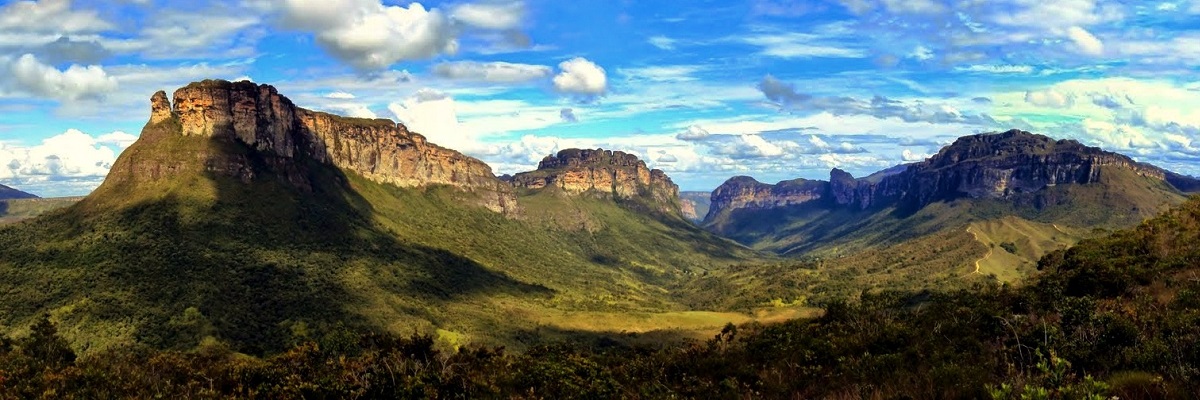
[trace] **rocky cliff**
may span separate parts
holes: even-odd
[[[239,144],[249,148],[252,154],[201,154],[206,171],[249,180],[257,174],[256,160],[265,162],[298,186],[305,188],[309,183],[299,165],[301,161],[312,161],[357,174],[372,181],[404,187],[446,185],[479,194],[484,207],[508,214],[516,213],[516,201],[511,187],[495,177],[489,166],[481,161],[427,142],[424,137],[391,120],[347,118],[297,107],[273,87],[244,81],[233,83],[225,81],[206,80],[175,90],[172,103],[163,92],[158,92],[151,98],[151,117],[141,140],[170,140],[171,135],[211,138],[218,142]],[[192,162],[186,154],[180,159],[140,163],[131,159],[153,160],[155,155],[140,153],[135,143],[128,159],[114,165],[115,175],[135,176],[141,179],[161,179],[188,168]]]
[[[536,190],[552,187],[573,195],[591,194],[620,199],[644,199],[666,211],[678,211],[679,189],[663,171],[648,168],[644,162],[634,155],[618,151],[598,149],[565,149],[554,155],[548,156],[541,161],[537,170],[518,174],[512,177],[511,182],[515,187]]]
[[[1106,170],[1125,170],[1144,177],[1165,181],[1184,192],[1200,188],[1197,180],[1134,161],[1126,156],[1083,145],[1073,140],[1056,140],[1016,129],[1001,133],[972,135],[960,138],[928,160],[859,180],[839,169],[831,170],[830,181],[787,181],[774,185],[763,184],[747,177],[732,178],[713,192],[712,207],[706,221],[728,210],[776,208],[822,200],[831,207],[849,207],[855,209],[896,206],[916,209],[934,202],[959,198],[1005,198],[1023,193],[1033,193],[1050,186],[1099,182]]]

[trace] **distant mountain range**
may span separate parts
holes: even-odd
[[[1004,133],[964,136],[925,161],[893,168],[860,179],[834,168],[828,181],[798,179],[765,185],[749,177],[733,177],[712,193],[712,206],[703,223],[711,231],[764,251],[812,257],[837,258],[872,249],[873,253],[926,254],[930,238],[948,234],[972,238],[980,243],[978,259],[963,259],[961,254],[942,252],[948,258],[936,261],[962,265],[955,273],[979,272],[1012,281],[1028,274],[1044,253],[1094,235],[1093,230],[1130,227],[1184,201],[1186,191],[1196,190],[1199,181],[1071,140],[1057,140],[1015,129]],[[899,269],[935,261],[917,256],[891,261]],[[859,257],[842,262],[853,262],[870,257]]]
[[[0,185],[0,200],[19,199],[37,198],[37,196],[32,194],[21,191],[4,185]]]

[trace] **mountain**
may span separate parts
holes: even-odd
[[[708,214],[711,204],[711,192],[689,191],[680,192],[681,206],[685,216],[690,220],[700,222]]]
[[[426,331],[449,345],[473,342],[522,346],[541,327],[578,326],[595,317],[586,329],[619,331],[616,323],[632,313],[643,316],[686,311],[665,288],[694,272],[756,256],[683,220],[674,206],[674,187],[663,173],[633,174],[644,200],[624,201],[635,192],[612,188],[616,197],[572,195],[514,186],[495,177],[483,162],[426,141],[424,137],[391,120],[347,118],[300,108],[270,86],[246,82],[204,81],[152,96],[150,118],[137,141],[121,154],[104,183],[88,197],[68,207],[19,224],[0,227],[0,330],[9,333],[48,312],[74,348],[85,353],[123,346],[187,349],[205,340],[223,341],[239,351],[265,353],[346,328],[404,334]],[[715,313],[704,325],[719,327],[737,315]],[[621,167],[639,169],[640,162],[623,157]]]
[[[663,171],[648,168],[645,163],[634,155],[618,151],[604,150],[566,149],[547,157],[540,162],[537,170],[518,174],[512,177],[511,182],[515,187],[531,190],[558,190],[571,195],[586,195],[638,202],[653,209],[666,213],[679,214],[679,189]]]
[[[1067,140],[1057,140],[1014,129],[1005,133],[964,136],[925,161],[897,167],[860,179],[834,168],[828,181],[799,179],[771,185],[746,177],[732,178],[712,193],[712,207],[705,220],[706,228],[758,249],[788,254],[805,254],[857,265],[884,253],[895,257],[871,261],[877,265],[893,265],[889,270],[902,271],[917,267],[915,260],[946,265],[942,273],[995,275],[1000,280],[1013,280],[1030,273],[1042,254],[1093,235],[1093,230],[1130,227],[1185,200],[1181,190],[1194,189],[1196,180],[1135,161],[1125,156]],[[942,242],[964,239],[979,243],[967,258],[960,252],[945,252],[931,259],[922,256]],[[842,256],[870,249],[849,259]]]
[[[17,199],[37,198],[37,196],[6,186],[0,184],[0,200]]]

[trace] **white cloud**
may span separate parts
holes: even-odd
[[[916,153],[908,149],[904,149],[901,154],[901,160],[904,162],[918,162],[923,161],[932,155],[926,154]]]
[[[455,7],[450,14],[452,19],[469,26],[483,29],[496,30],[509,30],[519,28],[524,18],[526,11],[524,1],[489,1],[485,2],[462,4]]]
[[[62,71],[41,62],[33,55],[27,54],[13,61],[0,60],[0,68],[7,76],[0,78],[0,86],[37,96],[65,101],[100,98],[117,89],[118,85],[117,80],[106,73],[102,67],[73,65]]]
[[[72,0],[38,0],[36,1],[20,1],[12,2],[0,8],[0,30],[52,33],[57,34],[70,33],[97,32],[112,29],[113,25],[100,18],[97,12],[93,10],[84,11],[72,10]]]
[[[421,89],[412,96],[402,102],[389,104],[388,108],[410,130],[426,136],[430,141],[439,145],[466,152],[474,149],[478,145],[475,135],[461,128],[454,99],[444,93],[431,89]]]
[[[658,82],[670,82],[693,81],[699,79],[694,76],[696,72],[701,71],[703,67],[696,65],[661,65],[657,66],[628,68],[617,69],[619,73],[632,80],[646,80]]]
[[[1058,108],[1065,108],[1074,105],[1075,99],[1073,95],[1068,95],[1052,89],[1037,91],[1028,91],[1025,95],[1025,101],[1036,106]]]
[[[286,26],[314,32],[318,42],[333,55],[357,67],[365,69],[380,69],[401,61],[427,59],[440,54],[454,54],[458,48],[458,42],[450,20],[438,9],[427,9],[419,3],[412,3],[407,7],[383,5],[379,0],[330,0],[326,1],[284,0],[281,6]]]
[[[665,36],[653,36],[648,39],[647,42],[652,45],[660,49],[665,50],[674,50],[677,42],[676,40]]]
[[[357,97],[350,93],[345,92],[341,91],[335,91],[329,93],[324,96],[325,98],[334,99],[341,99],[343,100],[354,99]]]
[[[1072,26],[1067,31],[1067,36],[1076,46],[1079,51],[1084,54],[1096,56],[1102,55],[1104,51],[1104,46],[1102,42],[1092,34],[1086,30],[1076,26]]]
[[[151,25],[142,30],[139,36],[128,45],[141,51],[142,56],[160,59],[198,59],[242,57],[254,54],[254,46],[258,40],[244,33],[247,29],[257,25],[261,22],[260,16],[250,12],[205,12],[201,13],[177,11],[173,10],[159,13],[150,18]]]
[[[549,77],[553,72],[550,67],[541,65],[522,64],[502,62],[485,62],[461,61],[459,62],[446,62],[438,64],[433,67],[433,73],[444,78],[463,80],[502,83],[515,83],[533,81]]]
[[[553,78],[553,84],[557,90],[564,93],[584,95],[603,95],[607,90],[607,74],[603,68],[584,58],[578,57],[561,63],[559,67],[562,72]]]
[[[930,0],[882,0],[888,10],[897,13],[924,14],[938,14],[946,11],[946,6]]]
[[[686,131],[679,133],[676,137],[677,139],[687,141],[694,141],[707,139],[712,136],[709,132],[699,125],[693,125],[688,127]]]
[[[745,43],[763,48],[761,54],[768,56],[787,59],[808,58],[862,58],[866,56],[865,52],[859,49],[829,42],[829,35],[792,32],[771,32],[751,35],[740,39]]]
[[[44,196],[76,195],[85,193],[99,185],[107,174],[118,154],[136,139],[131,135],[121,132],[115,132],[95,137],[75,129],[71,129],[63,133],[43,140],[41,144],[33,146],[22,146],[0,143],[0,182],[34,192]]]

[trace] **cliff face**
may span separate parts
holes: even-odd
[[[643,198],[658,206],[662,211],[678,210],[679,189],[663,171],[648,168],[644,162],[633,155],[618,151],[603,150],[567,149],[541,160],[538,170],[514,175],[511,182],[516,187],[536,190],[551,187],[557,188],[568,194],[577,195],[588,193],[622,199]]]
[[[409,131],[405,126],[386,119],[373,120],[350,118],[299,108],[269,85],[256,85],[250,82],[203,81],[179,89],[174,93],[173,107],[164,92],[156,93],[151,100],[151,119],[146,129],[162,124],[179,123],[178,134],[239,142],[259,153],[267,162],[286,174],[288,180],[303,188],[307,181],[291,164],[298,160],[307,159],[356,173],[372,181],[404,187],[446,185],[480,194],[484,207],[509,214],[516,212],[515,196],[509,186],[495,177],[490,167],[481,161],[427,142],[423,136]],[[245,155],[229,154],[206,159],[206,170],[247,180],[254,178],[255,170]],[[140,171],[156,179],[184,166],[171,164]]]
[[[959,198],[1006,198],[1023,193],[1031,193],[1050,186],[1068,184],[1087,184],[1099,182],[1105,170],[1123,169],[1145,177],[1166,181],[1183,191],[1193,190],[1200,187],[1196,180],[1136,162],[1126,156],[1083,145],[1071,140],[1058,140],[1018,130],[1003,133],[973,135],[960,138],[929,159],[874,178],[858,179],[839,169],[831,170],[830,182],[808,181],[803,192],[786,190],[794,180],[774,185],[763,184],[746,177],[732,178],[713,193],[711,209],[707,221],[727,210],[746,208],[776,208],[824,199],[832,207],[848,207],[856,209],[895,206],[919,208],[934,202]]]
[[[781,182],[775,185],[765,184],[745,175],[732,178],[712,192],[710,208],[705,220],[710,220],[723,211],[735,209],[759,209],[778,208],[818,201],[830,196],[830,186],[828,182],[801,179]]]

